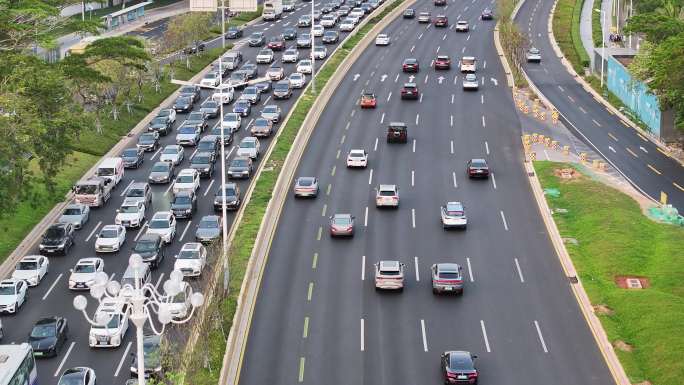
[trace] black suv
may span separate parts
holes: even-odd
[[[213,129],[212,133],[203,137],[197,144],[197,153],[201,153],[205,152],[210,154],[212,163],[216,160],[219,149],[220,143],[220,137],[213,134]],[[219,131],[218,130],[219,135],[221,127],[216,127]],[[229,144],[232,140],[232,137],[228,141]],[[224,136],[226,134],[224,131]],[[226,132],[228,131],[226,128]]]
[[[136,242],[132,252],[141,256],[144,262],[149,263],[152,268],[157,268],[164,258],[164,244],[160,235],[156,234],[143,234]]]
[[[212,176],[214,169],[214,162],[212,154],[207,152],[198,152],[192,158],[190,164],[190,168],[195,169],[199,172],[201,178],[208,178]]]
[[[183,125],[193,125],[200,128],[200,131],[203,132],[208,125],[206,113],[199,111],[194,111],[189,114]]]
[[[408,140],[407,135],[407,127],[405,123],[401,122],[392,122],[388,125],[387,136],[387,141],[388,143],[392,142],[407,143]]]
[[[241,202],[240,191],[239,186],[234,183],[226,183],[224,186],[226,197],[226,209],[231,210],[235,210],[239,208]],[[223,193],[220,186],[215,193],[213,206],[215,211],[219,211],[222,210]]]
[[[182,87],[179,93],[180,96],[190,96],[192,97],[192,101],[193,103],[198,101],[201,95],[201,90],[199,86],[200,85],[190,85]]]
[[[74,243],[74,229],[71,223],[58,223],[50,225],[43,236],[39,248],[41,252],[50,254],[55,253],[61,253],[65,255]]]
[[[171,210],[176,219],[185,218],[191,218],[196,210],[197,206],[197,200],[195,196],[196,195],[189,191],[181,191],[176,193],[173,201],[171,205]]]
[[[415,17],[415,10],[411,8],[407,8],[403,13],[403,18],[407,19],[411,19]]]

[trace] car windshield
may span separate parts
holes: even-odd
[[[95,273],[96,271],[96,267],[92,264],[77,264],[74,269],[74,273]]]
[[[438,278],[449,279],[460,279],[460,274],[457,272],[439,272],[438,276],[440,277]]]
[[[459,371],[460,370],[473,370],[473,365],[472,361],[469,356],[464,355],[450,354],[449,361],[449,365],[450,369]]]
[[[199,225],[200,228],[219,228],[219,223],[216,221],[212,219],[205,219],[207,220],[202,220]]]
[[[225,190],[226,197],[227,196],[235,196],[236,194],[236,192],[234,188],[230,187],[226,187]],[[222,196],[222,194],[221,190],[218,190],[215,195],[215,196],[220,197]]]
[[[394,196],[395,194],[395,192],[391,190],[380,190],[380,195],[383,196]]]
[[[471,65],[475,63],[475,59],[473,58],[462,58],[461,62],[465,65]]]
[[[188,115],[188,120],[199,121],[205,120],[204,119],[204,114],[200,112],[193,112]]]
[[[207,79],[215,79],[217,76],[217,74],[212,72],[210,72],[205,75],[206,80]]]
[[[250,39],[261,39],[263,35],[261,33],[257,32],[251,34]]]
[[[233,167],[247,167],[248,165],[248,161],[245,159],[234,159],[233,161],[232,159],[230,166]]]
[[[171,299],[171,303],[180,304],[181,304],[185,303],[186,299],[186,295],[185,291],[182,291],[177,294]]]
[[[152,169],[151,171],[154,172],[166,172],[170,169],[170,165],[164,164],[155,164]],[[136,196],[142,197],[142,191],[140,190],[141,191],[140,195],[138,195]],[[171,152],[169,153],[174,153],[175,155],[175,152]],[[135,196],[133,195],[128,195],[131,196]]]
[[[137,242],[133,250],[133,251],[138,252],[148,252],[155,251],[156,249],[156,242],[152,241],[151,241],[142,240]]]
[[[177,196],[174,201],[174,204],[181,205],[186,205],[191,204],[192,200],[191,197],[187,196]]]
[[[119,326],[119,321],[120,315],[114,315],[109,321],[106,325],[99,325],[95,324],[91,327],[101,329],[117,329]]]
[[[98,185],[92,184],[89,184],[85,185],[77,185],[76,188],[76,194],[96,194],[98,191]]]
[[[362,158],[364,157],[364,153],[362,152],[351,152],[349,155],[350,157],[355,158]]]
[[[219,105],[214,101],[207,101],[200,107],[205,108],[215,108]]]
[[[212,140],[204,140],[199,142],[198,146],[198,150],[209,151],[213,151],[216,145],[216,142]]]
[[[67,208],[66,210],[65,208],[63,215],[73,216],[77,215],[81,215],[81,209],[79,208]]]
[[[262,50],[258,52],[258,55],[271,55],[271,51],[269,50]]]
[[[307,187],[313,185],[313,179],[309,178],[300,178],[297,185]]]
[[[480,160],[473,160],[471,163],[471,167],[486,167],[486,163],[484,161]]]
[[[193,164],[206,164],[210,163],[210,156],[206,155],[198,155],[194,157],[192,161]]]
[[[47,230],[45,234],[45,238],[50,239],[59,239],[63,237],[65,233],[64,229],[60,227],[52,227]]]
[[[125,149],[122,153],[122,157],[137,157],[138,153],[138,150],[136,149]],[[143,142],[143,140],[140,140],[140,142]]]
[[[162,125],[166,124],[167,120],[167,117],[163,116],[159,116],[161,117],[157,117],[152,121],[152,125]]]
[[[333,223],[336,225],[350,225],[351,223],[351,218],[344,216],[346,217],[334,217],[333,219]]]
[[[238,73],[232,73],[230,79],[236,81],[241,81],[245,78],[244,77],[243,73],[236,72]]]
[[[254,124],[255,126],[262,127],[268,127],[269,123],[269,121],[265,119],[257,119]]]
[[[278,111],[276,106],[265,106],[263,110],[264,113],[277,113]]]
[[[144,195],[144,191],[143,189],[139,189],[135,188],[137,189],[129,189],[128,194],[127,192],[126,197],[143,197]]]
[[[272,66],[271,68],[270,66],[270,71],[278,72],[282,71],[282,68],[278,66]]]
[[[182,250],[178,255],[178,259],[199,259],[199,252],[196,250]]]
[[[235,109],[245,109],[249,108],[249,102],[245,101],[239,101],[235,103],[234,108]]]
[[[235,114],[226,114],[228,115],[224,116],[224,121],[229,122],[234,122],[238,120],[238,116]]]
[[[244,94],[251,95],[256,95],[258,92],[259,91],[255,88],[253,87],[249,87],[244,90]]]
[[[35,270],[39,267],[38,266],[37,262],[33,261],[20,261],[16,266],[16,270]]]
[[[120,209],[120,213],[138,213],[138,207],[133,205],[128,205],[130,206],[122,206]]]
[[[302,78],[302,74],[296,73],[292,73],[294,74],[291,74],[289,78],[293,80],[301,80]]]
[[[173,147],[166,147],[163,151],[162,153],[165,154],[176,154],[179,152],[177,148]]]
[[[163,219],[153,219],[149,224],[149,228],[152,229],[165,229],[169,228],[169,223],[167,220]]]
[[[113,229],[104,229],[100,231],[99,236],[101,238],[115,238],[119,235],[118,234],[117,230]]]
[[[167,109],[163,110],[162,110],[158,113],[158,117],[162,117],[166,118],[166,117],[170,116],[171,112],[171,110]]]
[[[114,169],[115,168],[102,167],[97,169],[97,175],[100,176],[111,176],[115,174]]]
[[[256,144],[254,141],[244,141],[238,146],[241,148],[255,148]]]
[[[274,89],[280,91],[280,90],[284,91],[288,90],[289,86],[289,84],[287,83],[276,83],[274,87]]]
[[[417,60],[415,59],[406,59],[405,62],[405,64],[416,64],[417,62]]]
[[[196,88],[189,86],[185,86],[187,87],[183,87],[180,92],[182,94],[194,94],[196,90],[194,89]]]
[[[187,126],[186,126],[179,128],[179,133],[182,134],[195,134],[196,132],[196,128]]]
[[[467,74],[465,78],[466,78],[467,81],[474,81],[476,80],[476,76],[473,74]]]
[[[35,325],[30,334],[30,337],[35,338],[39,338],[54,337],[56,334],[56,329],[54,324],[47,324],[43,325]]]
[[[5,286],[0,286],[0,295],[15,295],[15,290],[14,286],[7,285]]]
[[[148,134],[144,134],[139,137],[139,141],[141,142],[145,142],[147,143],[155,141],[155,138],[156,140],[155,134],[149,133]],[[134,149],[129,149],[132,150],[136,150]]]
[[[182,183],[191,183],[194,181],[194,177],[191,175],[182,175],[178,177],[177,182]]]

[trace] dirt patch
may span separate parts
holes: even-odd
[[[634,348],[633,347],[633,346],[625,342],[620,340],[617,340],[613,342],[613,346],[617,349],[624,352],[632,352]]]
[[[650,283],[649,279],[645,277],[631,276],[615,276],[614,280],[618,287],[625,289],[645,289],[650,287]]]
[[[569,181],[569,180],[578,179],[582,176],[581,175],[578,171],[573,168],[564,168],[560,169],[555,169],[554,171],[554,175],[562,180]]]
[[[614,311],[609,307],[607,305],[601,304],[597,304],[599,305],[594,305],[593,307],[595,314],[600,315],[610,316],[614,315]]]
[[[643,381],[641,382],[632,384],[635,385],[651,385],[653,384],[649,381]]]

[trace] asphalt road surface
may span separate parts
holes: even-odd
[[[495,3],[482,0],[448,1],[448,7],[438,8],[424,0],[414,5],[415,9],[447,14],[451,26],[460,18],[470,21],[471,32],[461,33],[399,18],[386,28],[393,41],[389,47],[370,46],[350,70],[323,112],[295,176],[318,176],[321,194],[315,199],[287,198],[265,269],[243,359],[240,381],[244,384],[436,384],[441,383],[440,354],[447,350],[467,350],[479,356],[480,384],[542,385],[609,384],[613,381],[572,294],[547,235],[523,168],[520,141],[521,127],[491,38],[495,21],[479,21],[480,12]],[[439,262],[456,262],[463,266],[466,284],[463,296],[435,296],[431,292],[430,266]],[[382,259],[396,259],[406,264],[405,290],[400,294],[374,291],[373,264]],[[444,231],[440,223],[439,206],[452,199],[464,202],[470,223],[466,231]],[[423,93],[423,100],[407,101],[399,99],[400,86],[410,78],[400,70],[402,61],[409,56],[420,59],[421,69],[414,79]],[[463,92],[461,85],[463,76],[454,65],[465,54],[479,58],[478,78],[485,79],[477,92]],[[356,216],[356,235],[351,239],[331,239],[328,232],[328,215],[347,212]],[[374,205],[374,188],[381,183],[400,187],[401,203],[397,210],[378,210]],[[487,158],[494,175],[489,180],[467,180],[464,164],[474,156]],[[386,126],[389,121],[403,121],[408,125],[409,141],[406,145],[385,143]],[[347,151],[361,147],[369,153],[369,168],[358,170],[345,168]],[[379,104],[375,110],[361,110],[357,103],[363,90],[375,92]],[[451,55],[453,65],[450,71],[436,71],[429,65],[437,53]]]
[[[525,71],[539,89],[568,121],[564,122],[577,137],[593,148],[609,161],[639,189],[646,194],[656,200],[660,199],[661,190],[668,195],[668,202],[681,211],[684,210],[684,169],[678,162],[662,153],[658,147],[634,129],[621,122],[620,118],[610,112],[579,84],[571,76],[553,51],[547,29],[547,22],[554,1],[528,0],[522,6],[516,19],[522,33],[526,34],[532,45],[540,49],[542,53],[542,63],[525,63]]]
[[[135,181],[146,181],[152,166],[159,156],[159,151],[146,153],[143,165],[138,169],[127,169],[123,179],[113,193],[112,199],[102,208],[92,210],[89,222],[76,233],[75,245],[66,256],[50,256],[50,270],[40,285],[29,290],[29,298],[16,315],[2,315],[2,321],[5,332],[2,344],[19,343],[26,341],[34,322],[43,317],[56,315],[67,317],[70,330],[68,343],[56,358],[37,360],[40,384],[56,384],[61,373],[68,368],[79,366],[88,366],[94,369],[101,384],[123,384],[129,376],[130,354],[135,351],[134,340],[134,328],[132,324],[120,348],[89,348],[88,343],[89,326],[82,314],[74,309],[72,303],[74,296],[82,293],[70,291],[67,284],[71,269],[80,258],[95,256],[94,243],[96,234],[102,226],[114,223],[117,208],[122,203],[126,188]],[[220,164],[218,161],[212,179],[203,179],[198,194],[198,208],[191,220],[178,220],[176,239],[164,249],[166,257],[160,267],[153,271],[153,283],[158,285],[166,279],[173,268],[174,258],[184,243],[194,241],[194,230],[202,216],[213,214],[213,196],[220,185]],[[242,138],[249,135],[248,130],[253,119],[258,117],[263,106],[267,104],[280,105],[284,118],[301,92],[295,89],[292,99],[284,100],[273,100],[270,93],[263,95],[260,103],[252,107],[251,115],[243,119],[242,130],[236,134],[233,144],[226,147],[227,163],[234,157],[236,146]],[[105,262],[105,272],[119,280],[126,268],[134,244],[141,231],[129,228],[123,249],[117,253],[101,255]],[[254,31],[264,31],[267,38],[281,32],[284,26],[294,26],[298,17],[309,10],[307,2],[299,5],[296,12],[285,14],[284,18],[274,23],[262,23],[246,28],[244,38]],[[168,210],[172,199],[171,184],[163,185],[152,185],[153,196],[152,208],[147,210],[147,220],[157,211]],[[245,60],[254,63],[258,48],[250,48],[241,41],[236,44],[243,53]],[[185,159],[182,164],[176,167],[176,174],[182,169],[188,167],[194,148],[185,148]],[[175,144],[175,131],[165,137],[161,137],[161,148],[168,144]],[[96,307],[95,301],[89,297],[88,315],[92,316]],[[201,290],[204,278],[190,281],[195,288]],[[295,71],[295,64],[284,64],[286,75]],[[173,128],[177,127],[184,121],[186,114],[179,114]],[[250,181],[238,181],[242,192],[246,191]],[[262,139],[261,144],[263,154],[271,139]],[[200,101],[204,101],[212,92],[203,89]],[[259,75],[263,76],[268,66],[259,64]],[[310,49],[300,49],[300,58],[309,54]],[[228,211],[228,221],[232,223],[235,213]],[[232,112],[232,103],[224,107],[224,112]],[[218,119],[212,119],[209,124],[210,128],[218,124]],[[180,333],[181,328],[175,327],[171,332]],[[336,45],[327,45],[329,53]],[[293,46],[294,41],[287,41],[287,47]],[[278,62],[281,53],[275,52]],[[200,103],[195,103],[195,109],[199,109]],[[320,38],[316,38],[316,45],[320,44]],[[273,126],[279,130],[280,123]],[[321,61],[317,60],[316,66],[320,66]],[[341,32],[341,39],[347,34]],[[31,254],[38,254],[37,248]],[[219,39],[213,44],[221,44]]]

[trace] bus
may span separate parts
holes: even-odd
[[[0,345],[0,385],[38,385],[37,371],[32,349],[30,345],[26,343],[16,345]]]

